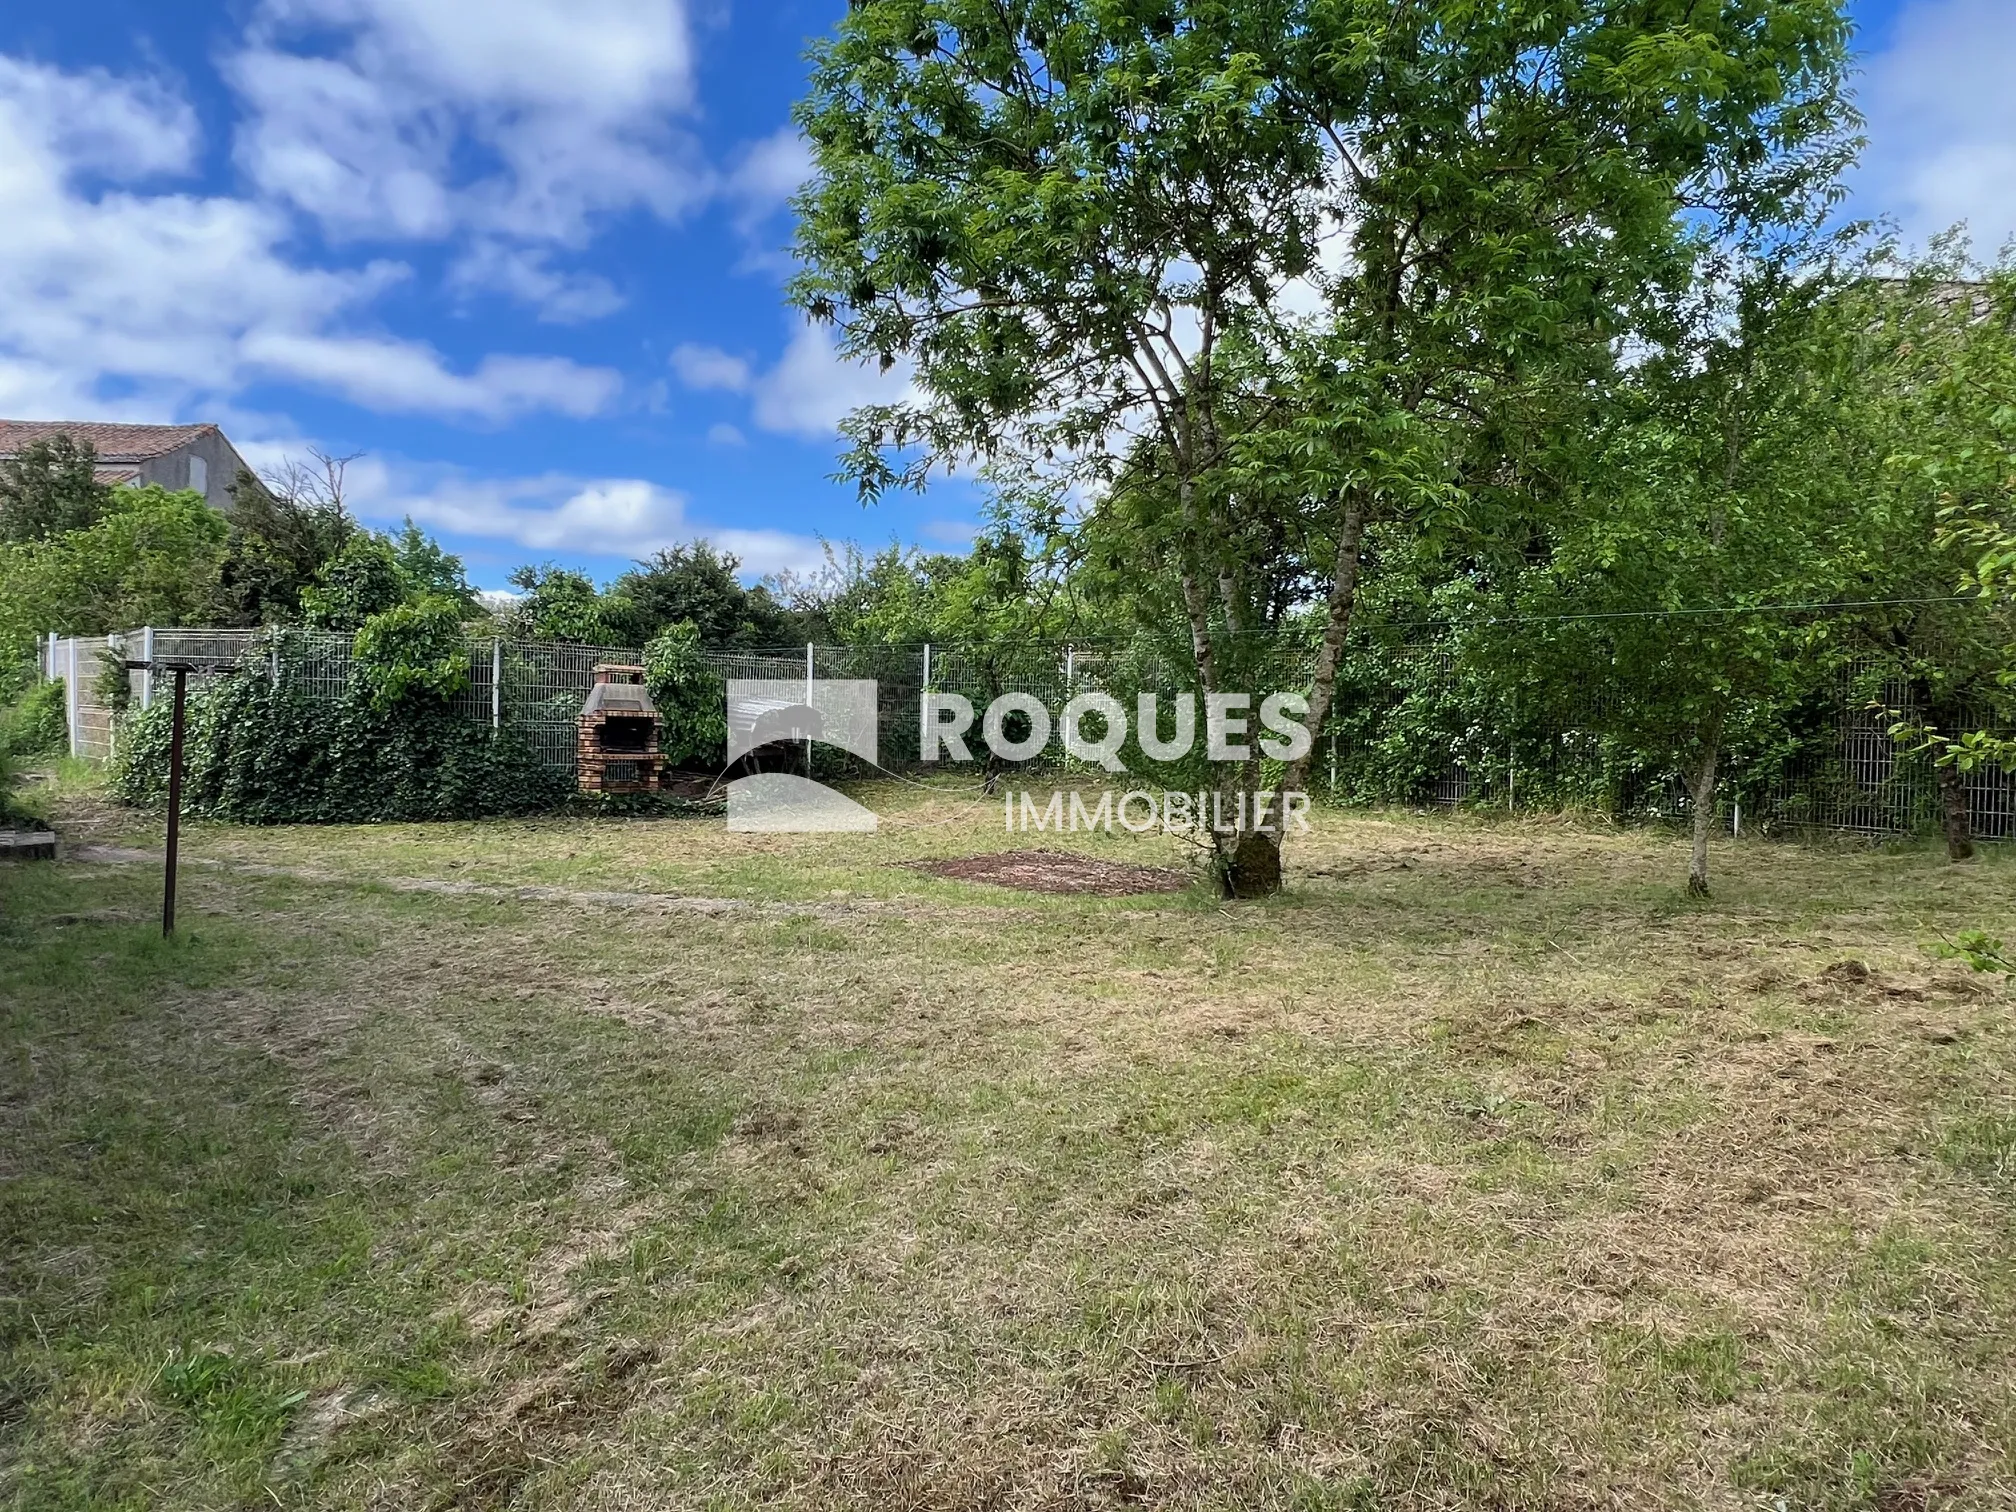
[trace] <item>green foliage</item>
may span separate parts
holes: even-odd
[[[317,583],[322,573],[357,530],[338,504],[298,490],[275,492],[247,472],[241,472],[231,491],[232,501],[226,512],[230,529],[219,577],[213,620],[220,625],[243,626],[297,621],[301,617],[303,594]]]
[[[796,112],[816,164],[799,204],[797,301],[813,319],[836,323],[845,354],[911,366],[914,398],[851,415],[846,469],[867,497],[973,459],[1092,487],[1090,538],[1166,625],[1181,622],[1200,688],[1253,688],[1270,667],[1264,636],[1297,604],[1324,603],[1310,702],[1319,734],[1354,607],[1367,529],[1384,525],[1406,543],[1520,535],[1555,443],[1589,395],[1614,382],[1626,339],[1656,340],[1694,277],[1705,235],[1766,243],[1824,213],[1847,148],[1846,22],[1835,0],[1630,0],[1480,7],[1465,0],[1277,0],[1015,7],[974,0],[863,0],[815,51],[810,93]],[[1042,512],[1068,521],[1058,486]]]
[[[411,518],[406,517],[400,532],[390,540],[396,567],[410,594],[448,600],[460,617],[468,618],[479,608],[477,595],[468,581],[461,558],[445,551],[436,540],[418,527]]]
[[[414,699],[448,700],[469,686],[470,652],[458,602],[443,596],[429,595],[373,615],[358,629],[353,646],[355,676],[377,709]]]
[[[513,572],[508,581],[523,593],[505,617],[506,632],[516,637],[600,645],[625,644],[619,610],[601,595],[592,580],[583,574],[549,564],[521,567]]]
[[[29,817],[17,792],[19,778],[19,761],[15,754],[4,745],[0,745],[0,824],[10,824]]]
[[[726,691],[722,677],[702,660],[699,631],[691,624],[677,624],[655,637],[645,649],[645,681],[663,721],[661,748],[668,761],[713,769],[724,761],[726,746]]]
[[[620,635],[620,643],[642,644],[680,622],[694,625],[702,642],[711,646],[776,646],[797,638],[789,616],[765,586],[744,587],[737,577],[740,560],[702,540],[661,550],[615,580],[605,600],[605,616]]]
[[[854,546],[826,547],[823,567],[809,574],[783,573],[773,580],[803,632],[801,639],[853,645],[913,645],[923,642],[1006,648],[1036,640],[1119,634],[1131,628],[1126,616],[1127,592],[1100,593],[1101,605],[1087,603],[1089,580],[1074,577],[1058,554],[1004,522],[978,535],[968,553],[926,553],[892,544],[870,557]]]
[[[0,464],[0,543],[23,543],[42,540],[95,525],[110,509],[113,489],[95,480],[96,447],[65,433],[27,443],[16,456]]]
[[[304,623],[315,628],[354,633],[368,620],[393,608],[408,598],[409,588],[392,545],[379,535],[359,531],[349,536],[336,556],[320,570],[315,583],[301,592]]]
[[[31,685],[12,705],[0,713],[0,750],[19,756],[39,756],[62,750],[67,740],[67,710],[64,681],[57,679]]]
[[[492,731],[426,696],[383,705],[360,680],[336,700],[314,696],[291,682],[289,658],[282,652],[282,677],[277,683],[262,669],[246,668],[190,690],[184,795],[189,812],[244,823],[358,822],[462,818],[543,812],[565,802],[572,784],[510,730]],[[111,771],[113,791],[124,802],[156,808],[165,800],[172,700],[159,700],[126,720]]]
[[[215,596],[228,530],[224,517],[193,492],[173,492],[151,487],[114,489],[105,516],[87,528],[0,547],[0,656],[24,655],[44,630],[93,636],[145,624],[199,624]]]
[[[2016,953],[2002,938],[1977,929],[1961,931],[1955,936],[1927,947],[1931,954],[1941,959],[1965,961],[1974,971],[2016,975]]]

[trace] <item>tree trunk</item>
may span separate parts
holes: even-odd
[[[1281,848],[1277,836],[1264,830],[1247,830],[1230,838],[1233,842],[1219,857],[1221,887],[1226,898],[1249,899],[1270,896],[1280,891],[1282,884]]]
[[[1940,803],[1942,831],[1946,842],[1949,861],[1956,863],[1972,859],[1976,852],[1963,774],[1951,763],[1934,766],[1935,782]],[[1963,714],[1954,699],[1936,697],[1929,679],[1919,678],[1912,682],[1912,693],[1921,715],[1935,731],[1948,732],[1956,728]]]
[[[1948,763],[1935,766],[1935,774],[1941,806],[1942,828],[1946,842],[1949,861],[1956,863],[1972,860],[1976,852],[1971,826],[1971,817],[1962,773],[1953,765]]]
[[[1690,897],[1705,898],[1709,896],[1708,868],[1708,846],[1717,811],[1715,792],[1723,714],[1719,709],[1704,726],[1699,761],[1692,783],[1692,847],[1686,891]]]
[[[1362,495],[1354,491],[1347,501],[1334,565],[1324,634],[1313,673],[1307,721],[1311,744],[1309,752],[1288,767],[1282,782],[1283,792],[1303,792],[1316,747],[1333,700],[1338,667],[1354,610],[1367,512]]]

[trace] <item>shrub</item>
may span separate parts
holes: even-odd
[[[9,824],[26,817],[16,793],[17,784],[16,757],[4,747],[0,747],[0,824]]]
[[[322,567],[316,584],[300,592],[304,622],[314,628],[351,632],[359,630],[368,620],[401,604],[407,596],[407,586],[392,546],[376,534],[361,531],[350,536],[336,556]]]
[[[654,638],[645,649],[646,685],[657,705],[664,724],[661,749],[667,759],[676,763],[697,762],[704,766],[718,766],[726,756],[726,697],[724,681],[702,658],[698,630],[689,622],[681,622]]]
[[[0,714],[0,750],[18,756],[35,756],[53,753],[62,750],[67,740],[67,718],[64,681],[53,680],[34,685],[9,709]]]
[[[368,618],[356,634],[353,646],[355,675],[373,703],[380,710],[409,699],[445,701],[469,687],[470,652],[457,603],[443,596],[429,595],[417,601],[400,604]]]
[[[185,743],[184,805],[189,813],[246,823],[363,822],[470,818],[545,811],[564,803],[572,789],[565,773],[546,765],[526,742],[509,730],[496,731],[469,721],[438,701],[413,698],[382,704],[361,681],[336,700],[320,698],[249,667],[190,690]],[[123,801],[152,808],[164,803],[173,701],[159,700],[149,709],[128,717],[112,769],[113,791]]]
[[[114,489],[106,515],[89,527],[16,544],[0,543],[0,656],[26,655],[41,632],[55,628],[70,634],[94,635],[145,624],[195,624],[213,600],[228,531],[224,517],[196,494],[148,487]]]

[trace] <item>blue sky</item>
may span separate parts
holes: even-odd
[[[959,547],[979,517],[979,495],[961,481],[864,509],[831,477],[838,415],[896,383],[842,364],[782,303],[790,229],[784,203],[806,162],[787,115],[803,81],[805,44],[845,10],[839,0],[72,0],[0,9],[0,417],[216,421],[262,467],[311,448],[366,454],[351,474],[359,512],[386,523],[410,512],[463,554],[477,583],[494,588],[518,562],[559,559],[607,576],[654,547],[704,534],[762,572],[814,561],[818,537]],[[1914,239],[1966,218],[1987,252],[2016,232],[2016,0],[1861,0],[1862,98],[1872,144],[1855,180],[1854,213],[1890,216]]]

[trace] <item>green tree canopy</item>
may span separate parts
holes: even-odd
[[[0,463],[0,543],[21,543],[45,539],[69,531],[88,528],[104,516],[110,507],[113,489],[95,479],[97,459],[94,445],[63,432],[27,443],[15,457]]]
[[[594,645],[621,644],[629,626],[622,623],[616,609],[587,575],[550,564],[519,567],[508,580],[522,594],[502,618],[503,627],[511,634],[525,638],[576,642]]]
[[[91,526],[16,544],[0,544],[0,648],[15,656],[24,655],[41,632],[57,631],[67,635],[98,635],[148,624],[201,624],[215,594],[228,531],[224,518],[197,494],[151,487],[113,489],[104,516]]]
[[[358,529],[347,538],[338,553],[323,566],[314,583],[302,591],[303,622],[314,628],[355,633],[366,621],[404,602],[413,590],[400,570],[399,560],[392,543],[374,533]]]
[[[745,587],[738,578],[740,560],[703,540],[664,548],[622,575],[610,586],[607,614],[612,623],[621,627],[625,642],[643,644],[675,624],[690,624],[705,645],[780,645],[799,638],[788,614],[765,586]]]
[[[1847,24],[1837,0],[1146,0],[861,0],[816,52],[811,92],[798,110],[818,171],[802,197],[796,298],[813,317],[839,323],[845,353],[914,365],[918,398],[855,415],[847,467],[869,495],[945,465],[1015,450],[1109,480],[1140,464],[1169,480],[1139,495],[1156,508],[1147,545],[1176,580],[1200,684],[1236,677],[1245,613],[1278,531],[1244,516],[1254,496],[1224,475],[1245,427],[1280,407],[1294,468],[1261,503],[1289,516],[1300,552],[1323,564],[1329,615],[1310,699],[1320,729],[1352,608],[1365,529],[1380,520],[1489,499],[1440,489],[1505,409],[1545,373],[1581,381],[1650,316],[1650,296],[1686,286],[1703,226],[1770,225],[1802,214],[1839,159]],[[1256,869],[1279,873],[1270,835],[1257,837]]]
[[[226,515],[230,531],[220,577],[214,618],[219,624],[243,626],[297,621],[303,616],[303,596],[358,530],[339,506],[298,491],[270,488],[248,472],[241,472],[234,485]]]

